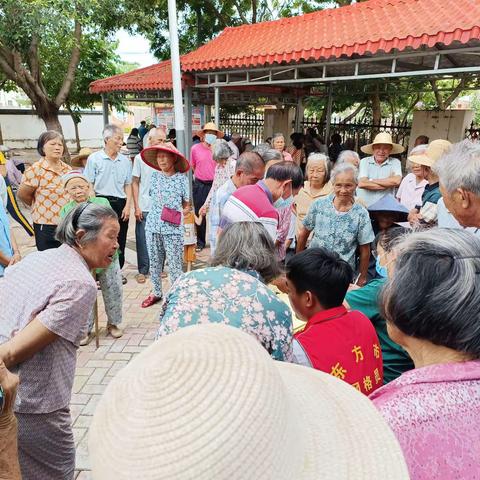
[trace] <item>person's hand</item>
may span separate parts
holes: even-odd
[[[21,256],[19,252],[14,252],[14,253],[10,260],[9,265],[9,266],[19,262],[21,260]]]
[[[207,212],[207,208],[205,205],[203,206],[199,209],[199,215],[204,216],[206,216]]]
[[[362,287],[367,283],[367,279],[366,276],[360,276],[357,281],[356,284],[358,287]]]
[[[410,212],[408,216],[408,222],[412,225],[418,224],[422,218],[422,215],[415,209],[411,211]]]
[[[277,278],[272,281],[271,284],[275,285],[282,293],[284,293],[288,294],[289,289],[288,288],[287,279],[286,281],[286,276],[283,274]]]
[[[19,382],[19,377],[16,375],[11,373],[6,367],[3,361],[4,360],[0,360],[0,384],[2,387],[5,396],[4,401],[3,409],[0,413],[3,414],[10,411],[13,407]]]
[[[130,216],[130,206],[128,205],[126,205],[122,211],[121,218],[121,220],[126,221],[128,221]]]
[[[137,222],[141,222],[143,219],[143,213],[141,209],[139,208],[135,208],[134,214]]]

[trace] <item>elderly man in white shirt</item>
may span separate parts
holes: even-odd
[[[403,153],[404,149],[401,145],[394,143],[390,134],[386,132],[378,133],[372,143],[361,147],[362,152],[373,155],[361,159],[359,171],[359,183],[357,191],[357,195],[368,207],[388,193],[395,195],[395,189],[400,185],[402,178],[401,164],[399,160],[394,158],[390,158],[391,154]]]

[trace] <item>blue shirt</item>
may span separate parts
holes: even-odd
[[[152,233],[159,233],[163,235],[184,235],[183,218],[183,213],[182,214],[182,224],[176,225],[161,220],[162,211],[164,206],[182,212],[183,210],[183,202],[190,202],[188,179],[186,175],[181,173],[176,173],[170,176],[165,175],[163,172],[157,171],[152,172],[150,187],[151,207],[146,222],[146,231]]]
[[[272,291],[260,281],[258,273],[242,271],[222,266],[216,266],[188,272],[177,280],[168,293],[160,315],[160,325],[157,337],[168,335],[182,328],[198,324],[219,323],[238,328],[254,336],[275,360],[292,361],[292,320],[290,308]]]
[[[402,176],[401,161],[395,158],[387,158],[383,163],[379,164],[375,161],[374,156],[362,158],[360,162],[359,173],[359,179],[365,178],[373,180],[378,179],[385,179],[391,176]],[[377,191],[368,190],[360,187],[357,190],[357,195],[368,207],[388,193],[395,195],[395,187]]]
[[[96,195],[110,196],[118,198],[126,198],[125,185],[132,184],[132,163],[130,159],[119,153],[114,161],[109,157],[103,149],[92,154],[88,158],[84,173],[85,177],[93,184]]]
[[[9,220],[2,202],[0,200],[0,251],[8,257],[12,257],[14,252],[11,242],[10,231],[10,225]],[[5,268],[1,263],[0,266],[0,277],[3,277]]]
[[[347,212],[338,212],[333,205],[334,195],[330,195],[319,199],[312,203],[303,223],[306,229],[313,232],[313,237],[309,247],[322,247],[335,252],[355,269],[355,253],[358,246],[371,243],[374,239],[374,235],[368,211],[358,203],[354,203],[351,209]]]

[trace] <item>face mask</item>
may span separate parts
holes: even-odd
[[[205,141],[210,145],[212,145],[215,141],[217,138],[218,137],[214,134],[208,133],[209,134],[205,134]]]
[[[377,274],[381,276],[383,278],[387,278],[388,274],[387,272],[387,268],[385,266],[381,266],[380,264],[379,257],[377,257],[376,260],[376,270]]]
[[[291,196],[286,199],[284,199],[281,197],[273,204],[276,209],[285,209],[289,207],[293,204],[293,196]]]

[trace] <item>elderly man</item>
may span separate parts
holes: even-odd
[[[361,147],[362,152],[373,155],[361,159],[359,173],[359,182],[357,192],[357,196],[368,206],[374,203],[388,193],[395,194],[394,190],[400,185],[402,178],[401,164],[399,160],[394,158],[388,157],[392,154],[402,153],[405,149],[401,145],[394,143],[390,134],[386,132],[378,133],[372,143]]]
[[[254,152],[245,152],[239,156],[236,163],[235,172],[233,176],[217,190],[213,196],[210,208],[211,225],[213,231],[210,232],[210,251],[212,257],[215,250],[217,233],[223,209],[225,204],[232,194],[239,188],[249,185],[253,185],[263,178],[265,173],[265,163],[261,156]]]
[[[190,162],[195,178],[193,184],[193,198],[195,213],[198,217],[200,208],[204,205],[212,186],[215,173],[216,164],[213,158],[212,146],[217,138],[222,138],[223,134],[213,122],[207,122],[202,129],[202,142],[192,145],[190,156]],[[201,225],[197,225],[197,251],[203,250],[206,244],[206,222],[205,217],[202,217]]]
[[[145,227],[147,217],[151,204],[151,199],[149,194],[151,175],[155,170],[146,163],[141,160],[140,153],[134,157],[132,176],[132,189],[134,210],[136,221],[135,236],[136,240],[138,273],[136,279],[138,283],[145,283],[147,274],[149,273],[149,260],[146,242]],[[147,146],[153,146],[166,143],[166,132],[161,128],[153,128],[148,133]]]
[[[436,163],[434,167],[440,181],[440,187],[445,205],[448,210],[463,227],[473,227],[480,228],[480,143],[475,143],[469,140],[465,140],[461,142],[453,145],[448,152],[441,157]]]
[[[125,260],[125,249],[132,194],[132,165],[130,159],[120,153],[123,143],[123,133],[121,128],[112,124],[107,124],[103,131],[104,148],[92,154],[88,158],[84,173],[85,176],[93,185],[96,196],[106,198],[118,216],[120,227],[118,239],[120,253],[119,257],[120,267],[123,267]],[[126,283],[125,276],[122,283]]]

